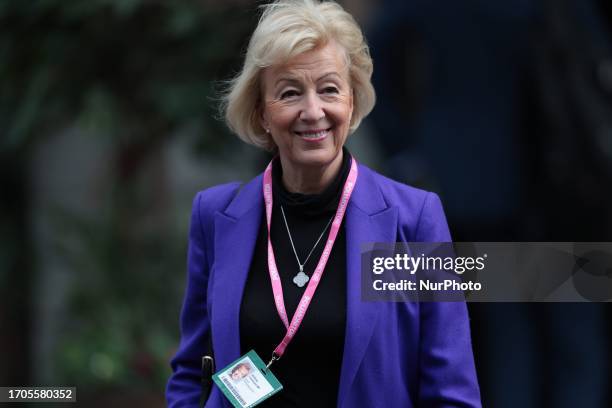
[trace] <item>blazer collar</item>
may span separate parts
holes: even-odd
[[[212,298],[211,319],[214,352],[217,366],[224,367],[240,356],[239,313],[242,296],[250,267],[258,232],[263,216],[262,175],[259,175],[241,188],[225,211],[215,213],[215,263],[212,278],[213,286],[209,293]],[[338,400],[339,407],[351,387],[375,327],[380,311],[380,303],[361,301],[361,244],[372,242],[395,242],[397,227],[397,208],[388,206],[383,197],[375,173],[360,164],[358,178],[345,215],[347,247],[347,319]],[[269,356],[260,356],[265,359]]]
[[[385,201],[381,192],[379,184],[376,180],[377,175],[365,165],[358,164],[358,180],[350,200],[350,205],[356,206],[365,213],[371,216],[387,209],[388,205]],[[236,220],[240,218],[248,212],[254,207],[258,207],[263,212],[262,182],[263,174],[259,174],[258,176],[242,186],[234,198],[224,211],[225,215]]]
[[[357,182],[350,200],[350,205],[358,207],[361,211],[369,216],[371,216],[388,209],[388,205],[385,201],[381,192],[380,187],[376,180],[377,175],[370,169],[363,165],[359,164],[358,167],[359,172]]]
[[[225,210],[224,214],[229,217],[238,220],[251,211],[254,207],[262,211],[263,211],[263,205],[262,186],[263,174],[260,174],[249,182],[240,187],[234,198]]]

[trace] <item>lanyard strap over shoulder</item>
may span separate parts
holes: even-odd
[[[289,323],[285,306],[282,286],[276,263],[270,235],[273,198],[272,197],[272,164],[274,159],[269,163],[264,173],[263,182],[263,192],[265,205],[268,236],[267,240],[268,268],[277,311],[287,330],[285,335],[281,342],[274,350],[272,359],[268,365],[277,360],[284,354],[286,348],[299,328],[317,288],[340,228],[345,212],[356,182],[358,173],[356,161],[351,157],[351,168],[342,190],[341,197],[321,256],[313,274],[302,296],[290,323]]]

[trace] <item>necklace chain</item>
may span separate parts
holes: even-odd
[[[307,262],[328,228],[332,221],[334,216],[331,217],[324,229],[317,240],[303,263],[301,263],[297,253],[287,221],[284,210],[283,206],[281,204],[281,210],[283,218],[288,234],[292,248],[301,272],[303,273],[303,269]]]

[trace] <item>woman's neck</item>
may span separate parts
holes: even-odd
[[[343,151],[331,162],[328,165],[307,167],[301,166],[295,166],[285,162],[280,158],[283,171],[282,178],[283,184],[287,191],[294,193],[309,194],[318,194],[324,191],[338,175],[340,171],[343,159]]]

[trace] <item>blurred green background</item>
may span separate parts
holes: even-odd
[[[226,79],[240,67],[242,51],[256,19],[256,3],[247,1],[42,0],[38,1],[4,1],[0,1],[0,149],[2,200],[0,215],[0,384],[4,386],[31,385],[77,385],[79,402],[88,406],[163,406],[163,392],[170,370],[168,362],[178,344],[178,316],[185,280],[186,237],[192,196],[204,186],[252,174],[249,164],[259,153],[238,143],[217,118],[216,105],[221,79]]]

